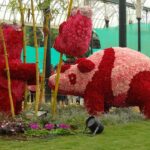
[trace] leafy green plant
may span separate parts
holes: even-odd
[[[38,130],[29,129],[31,130],[26,130],[25,133],[26,136],[35,137],[44,137],[48,136],[52,135],[50,136],[64,135],[68,135],[75,134],[70,130],[65,129],[57,128],[59,129],[48,130],[44,129]]]
[[[52,117],[50,111],[47,111],[47,116],[37,117],[33,114],[34,115],[30,118],[26,118],[26,113],[32,113],[33,112],[32,107],[24,112],[18,116],[17,115],[16,121],[6,115],[5,118],[3,114],[0,114],[0,122],[2,125],[2,120],[8,120],[5,122],[12,122],[10,126],[8,126],[10,130],[12,125],[13,127],[17,126],[13,123],[15,122],[17,123],[20,119],[26,126],[25,131],[25,135],[34,136],[38,136],[38,137],[42,136],[53,135],[66,135],[76,133],[74,132],[79,133],[85,129],[85,122],[86,120],[89,116],[85,110],[86,109],[81,106],[66,106],[68,107],[58,109],[57,116],[54,120]],[[100,122],[105,126],[109,126],[121,124],[125,124],[133,122],[137,122],[145,120],[145,116],[140,113],[135,111],[131,108],[113,108],[109,113],[101,115],[99,118]],[[40,108],[42,111],[49,110],[50,107],[49,104],[42,104]]]
[[[71,130],[63,129],[60,128],[53,130],[50,132],[54,135],[69,135],[74,134]]]
[[[37,137],[41,137],[50,135],[50,131],[44,129],[40,130],[36,130],[30,129],[28,130],[26,130],[25,133],[26,136]]]
[[[50,30],[51,34],[51,45],[53,45],[56,38],[58,34],[58,29],[54,28],[51,28],[51,32]]]
[[[27,41],[26,40],[27,44],[27,45],[32,46],[34,46],[34,41],[33,30],[31,26],[26,26],[26,33],[27,39],[26,37]],[[44,40],[42,28],[38,27],[36,32],[37,36],[37,42],[39,47],[44,45]]]
[[[131,122],[137,122],[135,121],[145,120],[145,119],[144,115],[138,112],[132,110],[134,109],[131,108],[114,108],[116,109],[112,109],[114,110],[106,114],[103,114],[100,118],[100,119],[103,123],[105,125],[110,125],[123,124]]]
[[[55,119],[55,121],[52,117],[49,108],[50,108],[49,104],[44,104],[40,107],[44,112],[44,110],[48,111],[47,115],[43,117],[33,117],[29,120],[27,121],[33,122],[37,122],[42,125],[46,125],[45,124],[50,122],[54,124],[62,124],[60,123],[68,124],[72,127],[71,128],[77,131],[83,131],[85,127],[85,122],[86,120],[89,116],[86,111],[84,107],[80,106],[68,106],[64,108],[58,108],[57,115]],[[109,113],[105,113],[100,116],[99,119],[105,126],[110,125],[124,124],[130,122],[136,122],[141,120],[145,120],[145,119],[144,115],[140,113],[135,111],[131,108],[113,108]]]
[[[65,0],[56,0],[58,1],[52,0],[45,0],[41,2],[41,0],[34,1],[35,3],[35,11],[40,11],[42,12],[46,10],[50,7],[52,7],[49,9],[51,16],[50,21],[52,21],[56,16],[57,15],[62,12],[62,11],[67,9],[68,5]],[[34,46],[33,30],[32,27],[28,26],[26,26],[27,45]],[[8,4],[8,9],[10,9],[15,15],[15,13],[20,11],[19,6],[18,0],[10,0]],[[36,33],[38,38],[37,41],[38,42],[38,46],[43,46],[44,44],[44,38],[42,32],[43,29],[40,27],[38,27]],[[24,13],[26,13],[28,18],[28,22],[31,15],[31,8],[30,3],[23,4],[23,9]],[[58,33],[58,29],[51,29],[51,41],[53,45],[53,43],[55,38]],[[57,4],[57,7],[53,7],[56,6]]]
[[[88,116],[87,112],[85,110],[82,106],[71,106],[61,109],[58,110],[58,115],[56,120],[60,120],[58,121],[61,122],[69,124],[73,127],[72,128],[76,129],[83,130],[85,126],[85,120]]]
[[[36,3],[35,8],[35,10],[40,11],[42,11],[48,8],[50,7],[48,6],[55,6],[56,2],[58,6],[59,4],[59,7],[51,7],[50,12],[52,16],[51,18],[52,20],[55,16],[56,15],[58,14],[60,10],[64,10],[67,9],[68,6],[67,5],[65,0],[56,0],[58,1],[52,0],[44,0],[42,3],[41,0],[35,0],[37,1],[33,1]],[[10,0],[8,4],[8,8],[14,11],[19,11],[19,5],[17,0]],[[28,15],[31,15],[30,10],[29,12],[30,8],[30,3],[26,3],[25,5],[24,3],[24,10],[26,14],[26,11]]]

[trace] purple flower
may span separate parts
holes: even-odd
[[[50,123],[46,124],[45,124],[44,128],[48,130],[54,129],[55,125]]]
[[[29,126],[31,129],[39,129],[40,128],[38,124],[39,123],[30,123]]]
[[[58,127],[64,129],[69,129],[71,127],[69,125],[65,124],[59,124]]]

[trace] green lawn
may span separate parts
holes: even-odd
[[[120,125],[106,126],[104,131],[102,134],[94,136],[87,135],[85,134],[79,133],[75,135],[60,137],[56,137],[44,139],[31,139],[27,141],[8,140],[4,139],[1,136],[0,141],[0,150],[150,150],[150,121],[138,121],[140,122],[124,124]]]

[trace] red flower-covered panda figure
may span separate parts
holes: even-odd
[[[21,62],[21,53],[23,46],[23,34],[19,26],[14,25],[10,25],[4,24],[2,28],[3,28],[3,30],[6,46],[7,51],[8,55],[9,67],[10,71],[11,81],[12,94],[15,111],[16,115],[17,114],[22,110],[22,104],[25,87],[25,83],[27,82],[28,83],[35,84],[35,64],[25,64]],[[10,113],[10,102],[8,92],[8,82],[6,72],[6,65],[4,55],[4,50],[2,40],[0,36],[0,112]]]
[[[68,66],[63,66],[60,76],[59,93],[66,94],[75,95],[84,97],[85,105],[90,115],[97,115],[101,112],[108,111],[111,106],[120,107],[139,106],[140,110],[144,113],[146,117],[150,118],[150,58],[136,51],[126,48],[117,47],[115,48],[109,48],[95,53],[86,59],[79,59],[76,64]],[[54,88],[55,84],[55,74],[49,78],[49,83],[50,87]]]

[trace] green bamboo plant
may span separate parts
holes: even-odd
[[[24,18],[24,11],[22,3],[22,0],[18,0],[20,12],[21,18],[21,22],[23,34],[23,62],[26,63],[26,30]],[[26,109],[27,105],[27,93],[28,95],[27,82],[25,86],[24,101],[24,109]]]
[[[22,3],[22,0],[18,0],[20,10],[21,18],[21,22],[23,34],[23,62],[26,63],[26,30],[24,18],[24,11]]]
[[[36,52],[36,91],[35,106],[35,114],[37,115],[39,104],[39,92],[40,88],[39,79],[39,67],[38,52],[38,45],[37,40],[36,29],[36,25],[34,11],[34,5],[33,0],[31,0],[31,8],[32,12],[33,26],[34,40],[34,45]]]
[[[44,95],[45,87],[45,78],[46,66],[46,62],[47,50],[48,38],[50,30],[49,28],[49,24],[51,16],[50,13],[45,13],[44,16],[45,14],[45,19],[43,27],[44,35],[44,53],[43,66],[43,70],[41,78],[41,82],[40,93],[40,104]]]
[[[8,83],[8,91],[10,103],[11,113],[13,118],[15,118],[15,113],[13,100],[12,95],[11,83],[10,72],[9,68],[8,55],[7,51],[6,46],[5,40],[3,32],[2,24],[0,24],[0,35],[1,37],[4,50],[4,54],[6,66],[7,77]]]
[[[43,71],[41,81],[42,83],[40,87],[39,83],[39,79],[38,60],[38,51],[37,38],[36,33],[35,18],[34,13],[35,9],[40,11],[43,10],[49,6],[51,6],[51,4],[55,5],[55,3],[60,4],[61,7],[64,11],[67,7],[66,2],[66,0],[56,0],[58,1],[52,0],[44,0],[41,4],[41,0],[37,0],[36,3],[37,4],[35,8],[33,0],[31,0],[31,8],[33,20],[33,28],[34,40],[34,44],[36,51],[36,98],[35,111],[36,115],[38,110],[39,104],[39,100],[44,96],[42,96],[44,92],[44,88],[45,74],[45,68],[44,68],[46,60],[46,56],[47,50],[46,52],[47,46],[46,47],[47,41],[47,35],[45,36],[44,45],[44,54]],[[9,9],[10,7],[13,11],[15,9],[20,10],[18,9],[19,7],[21,11],[20,12],[22,13],[24,10],[24,13],[30,9],[29,6],[25,6],[22,10],[21,6],[17,4],[16,0],[10,0],[9,3]],[[52,112],[56,112],[56,100],[57,94],[56,94],[58,90],[58,85],[57,83],[56,87],[54,99],[56,99],[53,101],[52,99]],[[50,19],[52,20],[55,16],[55,15],[59,13],[59,10],[60,9],[51,7],[50,10],[51,15],[52,15]],[[57,80],[59,79],[60,69],[61,69],[62,57],[63,54],[60,55],[60,60],[58,70],[57,69],[58,75]],[[70,2],[68,12],[68,16],[69,16],[72,5],[73,0],[70,0]],[[26,55],[24,52],[24,61],[26,56]],[[21,0],[18,0],[19,4]],[[42,94],[39,94],[39,90],[40,92]],[[42,88],[41,90],[39,89]]]

